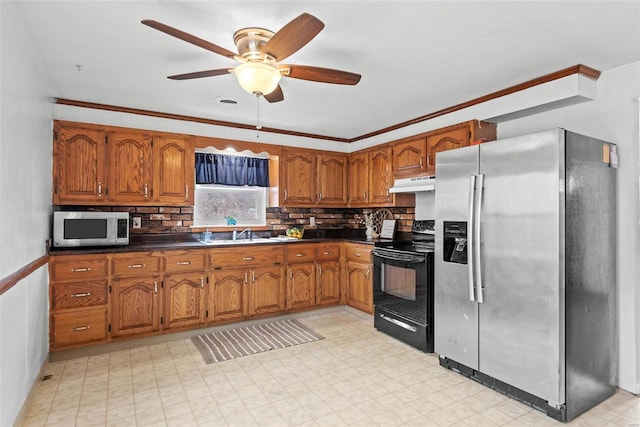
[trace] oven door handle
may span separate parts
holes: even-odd
[[[412,332],[417,332],[417,328],[414,327],[406,323],[401,321],[384,315],[384,314],[380,313],[379,316],[380,318],[396,325]]]
[[[387,254],[381,254],[377,252],[374,252],[374,256],[384,260],[386,259],[388,260],[404,262],[415,264],[423,263],[426,259],[423,257],[406,255],[408,256],[394,256]]]

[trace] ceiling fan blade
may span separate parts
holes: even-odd
[[[297,65],[281,65],[280,68],[289,68],[289,72],[283,75],[293,78],[312,81],[327,83],[349,85],[355,85],[360,81],[361,75],[359,74],[333,69],[309,66]]]
[[[201,78],[222,75],[231,73],[233,69],[228,69],[224,68],[226,69],[222,69],[208,70],[188,73],[170,76],[168,76],[169,79],[178,80],[184,80]]]
[[[274,91],[267,95],[264,95],[264,98],[270,103],[279,102],[285,99],[281,88],[279,84]]]
[[[283,60],[303,47],[310,41],[324,28],[324,24],[319,19],[307,13],[304,13],[291,21],[274,34],[268,42],[263,47],[260,52],[273,56],[278,62]]]
[[[182,40],[200,47],[210,51],[227,57],[234,60],[237,54],[224,48],[175,28],[153,20],[146,19],[141,21],[141,23],[157,30],[158,30]]]

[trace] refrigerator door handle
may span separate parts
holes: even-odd
[[[468,208],[469,212],[468,217],[467,242],[468,277],[469,293],[469,297],[470,301],[475,301],[475,297],[474,286],[475,282],[474,277],[475,266],[474,251],[475,237],[473,233],[475,217],[475,201],[476,175],[471,175],[469,181],[469,195]]]
[[[473,234],[474,247],[471,248],[474,253],[473,257],[476,265],[476,287],[477,303],[483,303],[483,290],[482,271],[480,239],[481,229],[481,216],[484,185],[484,174],[477,175],[477,186],[478,188],[475,206],[475,214]]]

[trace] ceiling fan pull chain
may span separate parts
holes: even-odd
[[[262,127],[260,121],[260,96],[262,96],[258,93],[256,93],[255,96],[256,96],[257,108],[257,118],[256,131],[257,129],[256,137],[259,138],[259,132]]]

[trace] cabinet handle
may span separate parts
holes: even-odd
[[[128,268],[141,268],[145,267],[145,264],[132,264],[128,265]]]
[[[322,254],[326,255],[330,255],[332,253],[330,251],[326,251]]]
[[[298,253],[297,252],[296,257],[302,257],[305,255],[302,253]]]
[[[154,281],[154,294],[156,294],[157,296],[158,290],[158,286],[157,281]]]
[[[91,268],[87,267],[85,268],[75,268],[70,271],[74,272],[86,272],[91,271]]]
[[[247,284],[248,282],[248,274],[246,271],[244,274],[244,283]]]
[[[255,259],[254,257],[249,256],[247,257],[243,257],[242,260],[245,261],[251,261]]]
[[[187,185],[185,185],[185,198],[187,198],[188,200],[189,196],[189,186]]]
[[[102,196],[102,184],[99,180],[98,185],[98,196]]]
[[[179,265],[191,265],[191,261],[180,261],[176,263]]]
[[[71,328],[71,331],[77,332],[78,331],[82,331],[90,329],[90,326],[88,325],[84,325],[86,326],[80,326]]]
[[[364,191],[364,196],[363,194],[364,199],[367,199],[367,193],[368,192]]]
[[[289,278],[292,279],[293,275],[292,276],[292,271],[293,270],[289,269]]]
[[[91,296],[91,292],[87,292],[83,293],[75,293],[70,295],[70,297],[74,298],[78,298]]]
[[[318,273],[321,277],[322,273],[322,269],[321,265],[318,265]]]
[[[204,289],[204,277],[202,276],[200,277],[201,289]]]
[[[320,190],[319,195],[319,201],[322,201],[322,193]]]
[[[146,182],[144,185],[144,197],[147,198],[148,198],[148,185]]]
[[[421,156],[419,164],[420,168],[424,167],[423,166],[423,160]]]
[[[368,280],[370,273],[370,269],[367,269],[366,279],[367,278]]]
[[[361,257],[361,255],[362,254],[358,253],[353,254],[357,257]]]
[[[427,154],[427,165],[430,165],[430,154]]]
[[[252,271],[252,283],[255,284],[255,271]]]
[[[284,199],[287,200],[288,196],[287,190],[285,187],[284,192]]]

